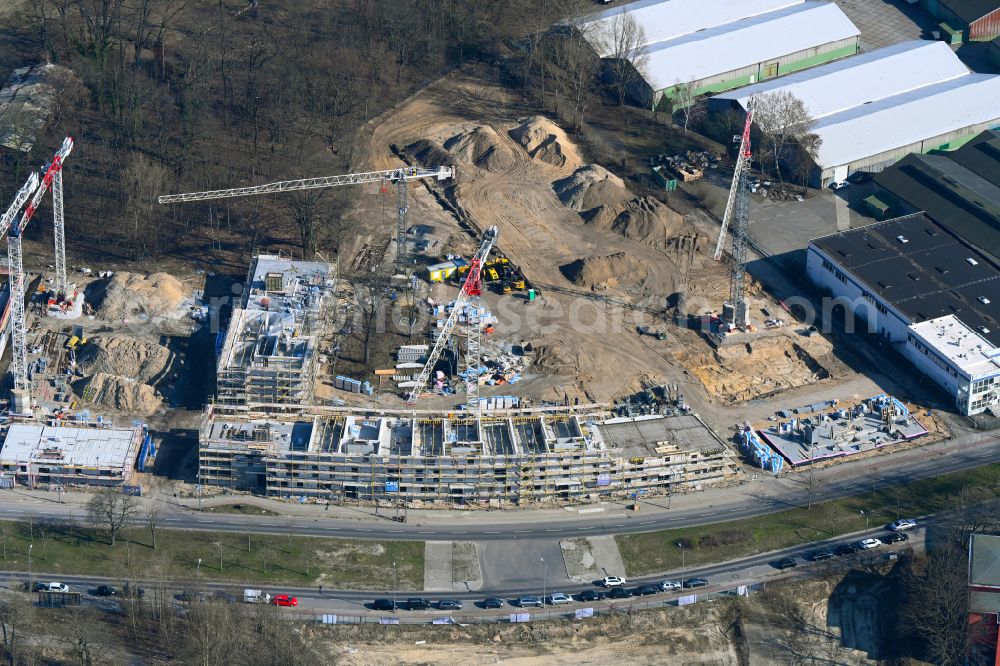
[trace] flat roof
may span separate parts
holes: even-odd
[[[910,154],[894,165],[876,174],[875,179],[877,186],[916,209],[924,211],[927,215],[986,254],[996,263],[1000,263],[1000,134],[988,130],[957,150],[937,155]]]
[[[996,0],[938,0],[939,4],[946,8],[967,23],[971,23],[992,13],[1000,10],[1000,6]]]
[[[983,335],[969,327],[954,315],[946,316],[913,324],[909,328],[924,344],[949,361],[972,379],[991,376],[1000,373],[1000,349],[988,341]]]
[[[988,612],[995,613],[1000,612],[1000,536],[981,534],[972,534],[970,538],[969,577],[969,584],[972,589],[970,597],[970,610],[977,612]]]
[[[861,105],[819,119],[811,131],[822,139],[815,162],[824,169],[847,164],[907,146],[954,131],[986,123],[995,123],[1000,127],[1000,76],[969,74]]]
[[[98,467],[107,468],[125,468],[135,462],[128,459],[131,453],[138,453],[132,446],[137,434],[135,429],[87,427],[47,426],[32,424],[12,424],[9,429],[0,454],[0,461],[7,464],[25,463],[42,464],[49,461],[54,466]]]
[[[812,240],[809,247],[819,250],[848,271],[863,287],[900,311],[914,324],[952,314],[968,326],[978,331],[993,345],[1000,345],[1000,270],[984,256],[923,214],[915,214],[841,232]]]
[[[577,23],[603,58],[614,52],[610,47],[601,44],[601,37],[611,32],[613,23],[620,15],[629,14],[643,30],[646,45],[653,44],[764,13],[803,3],[806,0],[641,0],[614,7],[584,18]]]
[[[679,415],[677,416],[658,416],[631,418],[615,418],[596,423],[596,427],[606,445],[623,451],[625,455],[646,456],[664,455],[655,451],[659,442],[677,446],[683,451],[720,449],[721,444],[704,424],[692,415]]]
[[[781,91],[791,93],[803,102],[814,120],[877,100],[969,74],[968,69],[944,41],[914,40],[897,44],[717,95],[713,99],[736,101],[745,111],[750,97]]]
[[[701,31],[675,39],[654,44],[649,47],[646,80],[655,91],[729,72],[833,42],[856,37],[861,33],[835,3],[809,1]]]

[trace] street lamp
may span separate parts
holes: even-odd
[[[681,550],[682,556],[682,580],[685,573],[685,555],[686,555],[684,546],[682,541],[678,541],[677,544],[678,548]]]
[[[859,512],[861,516],[865,517],[866,522],[866,526],[865,533],[867,534],[869,530],[869,522],[870,516],[864,510],[860,510],[860,512]]]
[[[196,569],[196,573],[200,573],[200,565],[202,561],[202,558],[198,558],[197,561]]]
[[[396,603],[398,583],[397,572],[397,564],[394,560],[393,565],[394,580],[393,593],[393,610],[395,613],[396,607]]]
[[[29,544],[28,551],[28,587],[29,593],[32,589],[31,561],[31,555],[33,544]]]
[[[547,571],[547,564],[544,559],[545,558],[540,558],[540,561],[543,565],[543,587],[542,602],[544,607],[546,595]]]

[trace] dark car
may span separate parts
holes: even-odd
[[[213,593],[212,598],[214,601],[224,603],[235,603],[236,599],[235,595],[234,595],[222,590],[218,590]]]
[[[409,598],[406,603],[407,609],[410,610],[427,610],[431,608],[431,602],[425,598]]]
[[[203,602],[206,600],[206,596],[204,592],[198,592],[186,590],[175,595],[175,598],[179,601],[187,603],[191,603],[196,601]]]
[[[772,563],[772,566],[779,570],[783,570],[796,567],[797,566],[797,562],[794,558],[790,557],[786,557]]]
[[[703,587],[709,585],[707,579],[699,577],[684,580],[683,586],[688,589],[695,588]]]
[[[462,610],[463,606],[462,602],[454,599],[443,599],[438,602],[438,608],[441,610],[446,610],[451,611],[458,610]]]
[[[145,593],[145,589],[140,587],[128,585],[127,582],[122,591],[122,596],[129,598],[138,599],[143,598]]]
[[[95,595],[103,597],[117,596],[119,592],[115,587],[108,585],[99,585],[95,591]]]
[[[622,587],[614,587],[608,592],[607,598],[612,599],[622,599],[629,598],[634,595],[629,589]]]
[[[48,584],[43,582],[36,582],[32,587],[32,591],[37,592],[49,591]],[[25,583],[25,588],[27,585]]]
[[[642,596],[653,595],[657,594],[662,590],[656,585],[649,584],[636,587],[633,591],[633,596]]]
[[[578,601],[587,602],[601,600],[606,597],[606,593],[602,591],[588,589],[578,594],[577,597]]]
[[[544,603],[541,597],[532,595],[527,595],[525,596],[521,596],[518,600],[518,606],[522,608],[533,607],[542,608],[544,607]]]
[[[397,605],[395,601],[391,599],[386,599],[376,599],[372,602],[371,607],[373,610],[382,611],[395,611]]]
[[[856,550],[853,544],[840,544],[834,549],[834,554],[838,556],[842,556],[846,555],[853,554]]]
[[[884,537],[880,537],[880,541],[881,540],[886,543],[894,543],[899,542],[908,541],[909,537],[905,532],[892,532]]]
[[[815,562],[828,560],[834,557],[834,555],[830,550],[824,549],[820,550],[814,551],[808,555],[808,560]]]
[[[503,608],[505,603],[504,600],[496,597],[492,597],[485,599],[482,603],[483,608],[488,609],[498,609]]]

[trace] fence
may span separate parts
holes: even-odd
[[[505,612],[474,614],[427,615],[415,614],[382,615],[374,613],[365,615],[328,613],[320,614],[299,612],[282,615],[288,619],[331,625],[360,625],[364,624],[385,625],[429,625],[503,624],[561,620],[583,620],[593,617],[611,617],[639,611],[683,606],[736,596],[748,596],[763,589],[765,583],[753,583],[734,588],[704,593],[698,593],[694,590],[671,599],[644,600],[640,597],[636,599],[626,599],[616,602],[602,601],[606,606],[557,610],[526,609],[512,606]]]

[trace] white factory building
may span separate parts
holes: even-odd
[[[744,111],[751,96],[786,91],[801,99],[816,122],[812,130],[822,140],[810,179],[813,186],[826,186],[834,181],[842,181],[855,171],[877,172],[896,162],[907,154],[953,149],[985,130],[1000,127],[1000,76],[972,74],[944,42],[912,41],[898,44],[778,79],[738,89],[712,98],[710,108],[717,112],[731,107]]]
[[[675,98],[679,87],[690,86],[694,95],[702,95],[753,83],[852,55],[858,52],[860,32],[835,3],[801,0],[642,0],[612,8],[576,22],[576,26],[600,57],[614,57],[614,37],[625,16],[630,16],[643,31],[646,63],[640,70],[644,83],[633,91],[632,97],[646,106],[661,106]]]
[[[830,299],[826,311],[840,317],[839,306],[868,322],[869,329],[881,335],[922,372],[951,394],[960,413],[971,416],[990,409],[1000,414],[1000,270],[991,261],[921,213],[845,231],[811,241],[807,254],[807,275]]]

